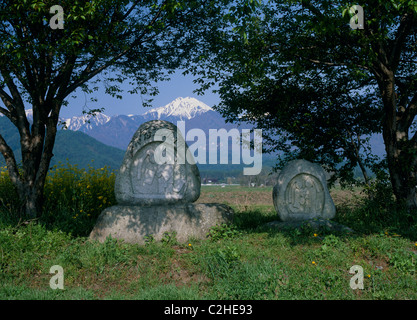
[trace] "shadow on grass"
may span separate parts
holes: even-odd
[[[320,234],[320,236],[332,235],[343,238],[354,238],[376,234],[391,234],[402,237],[411,241],[416,241],[417,237],[417,222],[409,213],[402,209],[396,210],[378,211],[371,208],[362,207],[354,209],[350,209],[338,206],[336,216],[332,221],[338,224],[348,227],[354,231],[353,233],[342,231],[331,230],[325,226],[318,229],[318,230],[308,226],[304,226],[300,228],[293,228],[277,229],[266,226],[266,223],[279,220],[277,213],[269,211],[268,212],[258,209],[235,211],[234,224],[238,230],[249,234],[266,233],[271,237],[277,234],[282,234],[290,239],[292,245],[306,244],[310,242],[314,234]]]
[[[80,237],[88,237],[96,222],[98,216],[83,216],[74,218],[74,214],[70,213],[64,208],[56,208],[58,209],[54,212],[49,211],[36,218],[31,219],[23,216],[13,215],[9,212],[0,210],[0,228],[4,228],[9,227],[16,230],[33,222],[42,225],[47,230],[53,231],[58,230],[68,234],[75,238]]]

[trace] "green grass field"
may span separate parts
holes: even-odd
[[[6,199],[7,175],[2,173],[0,181],[0,213],[0,299],[248,299],[252,300],[283,299],[417,299],[417,231],[416,223],[406,222],[407,215],[390,211],[389,200],[379,205],[365,203],[359,190],[348,191],[340,189],[330,190],[337,206],[337,221],[355,229],[355,234],[332,233],[327,230],[316,231],[306,228],[299,230],[275,231],[262,226],[267,222],[278,219],[272,204],[272,188],[258,188],[209,186],[203,187],[199,202],[215,202],[226,203],[235,209],[234,225],[213,228],[206,240],[192,240],[181,245],[169,237],[160,242],[151,242],[146,245],[133,245],[110,239],[103,243],[88,241],[87,236],[103,207],[114,204],[111,187],[114,182],[113,174],[104,170],[77,171],[75,167],[58,167],[51,173],[46,190],[48,205],[44,217],[28,223],[13,216],[15,202]],[[55,265],[62,266],[64,273],[64,290],[50,288],[50,268]],[[353,275],[348,272],[353,265],[361,266],[364,272],[363,289],[352,289],[349,284]]]

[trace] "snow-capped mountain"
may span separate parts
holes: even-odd
[[[185,98],[179,97],[165,106],[153,109],[142,115],[146,119],[166,119],[170,117],[174,117],[183,120],[189,120],[204,113],[208,111],[213,111],[213,109],[204,103],[194,98],[188,97]]]
[[[87,132],[98,126],[100,126],[108,122],[112,118],[102,113],[99,113],[93,116],[89,115],[76,116],[67,119],[61,118],[60,119],[61,124],[64,125],[68,129],[72,131],[76,131]],[[28,121],[31,122],[33,121],[33,109],[26,109],[25,111]]]
[[[61,120],[62,123],[66,125],[67,129],[74,131],[79,131],[86,132],[86,133],[96,127],[99,126],[103,125],[109,121],[110,121],[111,117],[106,115],[102,113],[97,114],[93,116],[89,115],[78,116],[80,117],[75,116],[71,118],[63,120]]]
[[[155,120],[164,120],[169,121],[177,125],[177,121],[185,121],[186,131],[195,128],[201,129],[208,134],[209,129],[218,129],[223,128],[227,130],[237,126],[226,122],[219,113],[215,111],[209,106],[195,98],[189,97],[179,97],[166,105],[152,109],[141,115],[119,115],[111,116],[101,113],[91,116],[87,115],[77,116],[68,119],[60,118],[61,124],[66,126],[66,129],[73,131],[80,131],[107,145],[115,147],[124,150],[126,149],[132,137],[140,125],[146,121]],[[29,122],[32,118],[32,110],[26,110]]]
[[[104,114],[99,114],[94,117],[75,117],[64,120],[69,130],[77,131],[80,130],[101,142],[105,144],[125,150],[135,132],[142,123],[152,120],[166,120],[175,124],[179,121],[186,121],[186,130],[194,128],[199,128],[205,131],[211,128],[226,128],[231,125],[226,125],[221,115],[206,104],[194,98],[190,97],[183,98],[179,97],[168,104],[164,106],[152,109],[141,115],[116,115],[110,117]],[[90,123],[84,123],[89,119]]]

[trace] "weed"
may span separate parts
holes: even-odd
[[[147,235],[144,237],[145,245],[147,245],[147,246],[153,243],[155,243],[155,239],[153,235],[152,234],[148,234],[150,235]]]
[[[417,263],[416,258],[417,260],[417,255],[412,252],[408,251],[404,249],[401,249],[387,254],[389,259],[390,264],[401,272],[406,273],[414,274],[416,273]]]
[[[176,237],[176,231],[169,232],[167,231],[165,232],[164,232],[162,237],[161,242],[166,245],[170,246],[174,245],[178,243]]]
[[[222,239],[231,239],[236,237],[242,234],[236,227],[235,225],[221,224],[222,225],[218,225],[211,228],[210,229],[207,235],[207,236],[211,241],[215,242]]]

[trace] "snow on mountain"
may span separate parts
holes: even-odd
[[[110,121],[111,117],[106,115],[102,113],[99,113],[94,116],[88,115],[79,116],[79,117],[75,116],[71,118],[63,120],[61,122],[65,123],[68,129],[74,131],[79,131],[86,132],[98,126],[103,125],[109,121]]]
[[[188,97],[185,98],[179,97],[168,104],[162,107],[156,108],[149,111],[143,114],[144,119],[165,119],[171,117],[175,117],[181,120],[189,120],[208,111],[212,111],[213,109],[204,103],[194,98]]]
[[[166,120],[175,124],[179,121],[187,121],[187,129],[197,128],[201,129],[205,132],[212,128],[228,128],[221,116],[206,104],[194,98],[190,97],[183,98],[179,97],[165,106],[152,109],[141,115],[135,115],[133,114],[108,116],[100,112],[94,116],[87,115],[75,116],[68,118],[60,118],[61,124],[65,124],[67,129],[73,131],[80,131],[107,145],[113,146],[125,150],[133,135],[139,126],[146,121],[155,120]],[[32,110],[26,111],[29,122],[33,120]]]
[[[102,113],[99,113],[94,116],[88,115],[79,116],[75,116],[71,118],[66,119],[60,118],[61,123],[66,125],[67,129],[74,131],[79,131],[86,132],[93,129],[93,128],[104,124],[108,122],[112,118]],[[31,122],[33,121],[33,109],[26,109],[25,111],[28,121]]]
[[[208,111],[213,111],[213,109],[206,104],[194,98],[190,97],[183,98],[179,97],[176,99],[164,106],[152,109],[140,116],[131,114],[127,115],[130,119],[137,121],[138,116],[146,121],[155,119],[162,120],[170,118],[174,118],[177,120],[190,120]],[[75,116],[65,119],[60,119],[62,123],[66,123],[67,129],[74,131],[81,131],[86,132],[94,128],[105,124],[117,116],[111,117],[101,113],[99,113],[94,116],[89,115]],[[33,113],[32,109],[27,109],[26,114],[29,121],[33,120]]]

